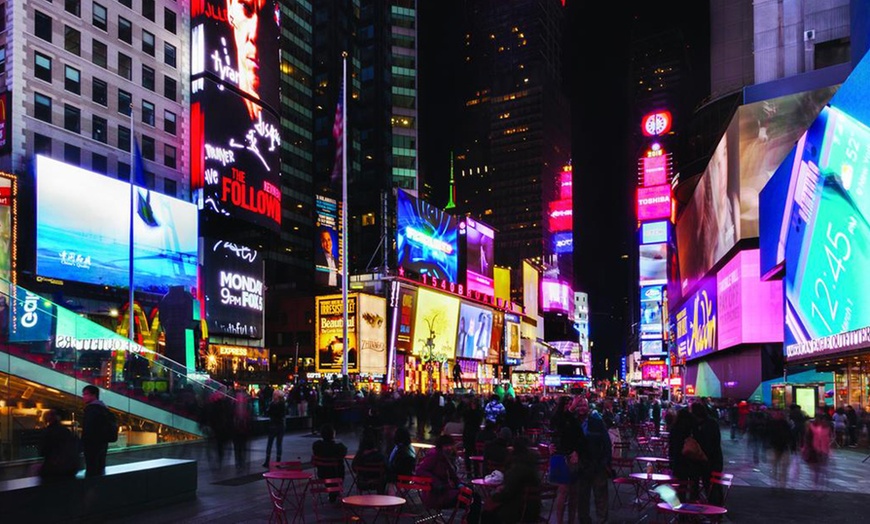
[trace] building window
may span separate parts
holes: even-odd
[[[152,68],[142,64],[142,86],[154,92],[155,88],[155,70]]]
[[[5,74],[6,70],[6,47],[7,46],[4,45],[0,46],[0,74]]]
[[[172,67],[176,67],[177,59],[176,47],[168,42],[164,42],[164,63]]]
[[[118,75],[128,80],[132,80],[132,58],[124,53],[118,52]]]
[[[93,139],[102,143],[107,143],[108,124],[106,119],[98,116],[94,114],[92,122],[92,137]]]
[[[72,67],[67,65],[65,68],[65,90],[72,93],[79,95],[81,88],[80,75],[80,71]]]
[[[120,3],[126,7],[132,9],[132,0],[119,0],[119,4]]]
[[[174,101],[176,100],[177,82],[176,80],[168,76],[164,76],[164,97],[170,100]]]
[[[52,58],[37,51],[35,51],[35,77],[50,83],[52,80]]]
[[[51,156],[52,152],[52,141],[50,137],[36,133],[34,133],[34,153],[49,156]]]
[[[76,17],[80,17],[80,0],[65,0],[65,8],[66,12],[70,13],[76,16]]]
[[[64,28],[65,33],[64,34],[65,38],[64,43],[65,50],[78,56],[81,56],[81,32],[69,26],[65,25]]]
[[[117,147],[122,150],[127,152],[131,151],[131,129],[122,125],[118,125],[117,143]]]
[[[155,0],[142,0],[142,15],[146,18],[151,21],[155,21]]]
[[[152,137],[143,134],[141,138],[142,142],[142,148],[141,153],[143,158],[149,160],[153,161],[155,158],[155,139]]]
[[[64,144],[64,161],[69,164],[79,166],[81,162],[81,149],[78,147],[71,144]]]
[[[132,110],[132,97],[131,93],[118,89],[118,112],[125,115],[130,115]]]
[[[176,135],[177,124],[176,123],[176,114],[168,110],[164,110],[164,131],[172,135]]]
[[[117,165],[117,177],[119,180],[130,181],[130,164],[125,162],[119,161]]]
[[[4,3],[0,4],[0,32],[2,32],[6,30],[6,5],[7,4]]]
[[[118,39],[129,44],[132,44],[132,23],[128,20],[123,17],[119,16],[118,19]]]
[[[177,152],[175,147],[166,143],[164,146],[164,165],[173,169],[177,167]]]
[[[177,26],[176,13],[167,7],[164,7],[164,29],[168,31],[173,34],[176,34],[177,30]]]
[[[68,131],[80,133],[81,127],[81,112],[79,108],[64,103],[64,128]]]
[[[91,170],[97,173],[103,174],[107,174],[108,170],[108,161],[107,156],[96,153],[92,153]]]
[[[177,197],[177,183],[175,180],[168,178],[164,178],[164,194],[173,197]],[[173,158],[173,165],[170,167],[175,167],[174,162],[174,156]]]
[[[35,107],[34,116],[39,120],[51,123],[52,121],[52,99],[49,97],[40,93],[34,93],[34,103]]]
[[[153,103],[143,100],[142,103],[142,122],[147,124],[151,126],[155,126],[155,107]]]
[[[143,30],[142,35],[142,51],[151,56],[155,56],[155,35],[145,30]]]
[[[52,21],[51,17],[39,11],[35,11],[35,25],[34,32],[37,37],[50,42],[52,41]]]
[[[92,83],[92,101],[107,108],[107,98],[108,92],[107,83],[102,80],[97,78],[93,78]]]
[[[93,7],[92,24],[99,29],[107,32],[107,9],[102,5],[94,2]]]
[[[107,59],[108,53],[106,44],[98,40],[94,39],[92,42],[92,60],[94,64],[99,66],[103,68],[107,68]]]

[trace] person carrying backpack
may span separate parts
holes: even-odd
[[[82,391],[82,397],[85,405],[82,426],[81,442],[86,464],[85,476],[99,476],[105,473],[107,451],[109,442],[117,440],[117,427],[114,422],[115,418],[106,405],[99,399],[100,391],[95,385],[85,385]],[[111,434],[114,429],[114,439]]]

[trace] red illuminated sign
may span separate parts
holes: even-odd
[[[644,136],[660,136],[670,131],[672,124],[672,117],[670,111],[658,111],[645,115],[642,119],[641,126]]]
[[[573,231],[573,212],[571,200],[557,200],[549,203],[549,227],[551,232]]]
[[[671,214],[671,190],[670,185],[665,184],[647,187],[639,187],[637,197],[637,218],[641,221],[669,218]]]
[[[571,166],[565,166],[560,174],[558,178],[559,190],[559,200],[572,200],[572,191],[573,179]]]
[[[667,155],[660,155],[656,156],[642,158],[642,186],[651,186],[667,184],[668,180],[667,163]]]

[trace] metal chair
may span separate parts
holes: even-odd
[[[445,524],[468,524],[468,518],[473,501],[473,492],[471,488],[464,486],[460,488],[460,489],[456,505],[450,515]]]
[[[398,517],[411,517],[415,522],[428,521],[435,521],[442,518],[440,510],[427,508],[424,502],[424,493],[428,495],[432,491],[433,481],[432,477],[411,475],[398,475],[395,485],[396,492],[398,496],[405,498],[406,502],[401,511]]]
[[[339,478],[327,478],[323,479],[317,478],[309,479],[309,491],[312,495],[315,520],[318,523],[336,523],[345,521],[344,516],[328,516],[328,505],[329,494],[335,493],[339,497],[343,492],[343,479]]]

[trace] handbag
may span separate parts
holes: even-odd
[[[694,437],[688,436],[685,440],[682,449],[682,455],[688,459],[700,462],[707,462],[708,458],[698,442]]]
[[[549,463],[549,481],[553,484],[570,484],[572,481],[572,472],[566,456],[561,454],[554,454],[550,456]]]

